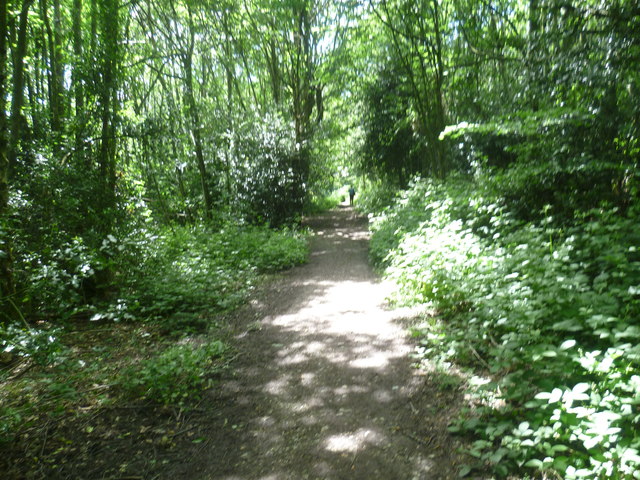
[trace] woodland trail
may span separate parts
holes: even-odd
[[[208,419],[198,419],[201,443],[181,446],[180,459],[173,458],[161,478],[238,480],[331,479],[439,479],[457,478],[456,442],[445,429],[460,400],[458,391],[439,384],[436,377],[422,373],[412,367],[409,355],[413,349],[402,316],[384,308],[386,286],[377,280],[368,263],[368,241],[366,219],[360,218],[349,208],[341,208],[313,218],[309,224],[315,233],[309,262],[286,273],[264,288],[258,297],[235,315],[236,347],[240,353],[232,369],[210,393],[202,405],[217,413]]]

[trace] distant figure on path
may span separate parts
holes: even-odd
[[[356,192],[355,188],[352,185],[349,189],[349,197],[350,205],[353,205],[353,203]]]

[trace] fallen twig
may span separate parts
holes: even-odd
[[[397,430],[408,438],[424,446],[430,446],[434,439],[433,437],[429,437],[426,441],[412,434],[401,429]]]
[[[472,345],[469,345],[469,347],[472,352],[481,363],[489,370],[491,370],[491,366],[483,359]]]
[[[40,457],[42,457],[44,453],[46,446],[48,438],[48,433],[50,422],[50,420],[48,420],[45,426],[45,430],[43,436],[43,442],[40,451]]]
[[[169,438],[173,438],[177,436],[181,435],[195,429],[199,427],[199,425],[196,425],[183,429],[168,436]]]

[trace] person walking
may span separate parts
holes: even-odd
[[[350,205],[353,205],[354,199],[356,192],[355,188],[352,186],[350,186],[349,191],[349,197]]]

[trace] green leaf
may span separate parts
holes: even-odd
[[[489,462],[493,464],[498,464],[508,452],[509,451],[503,448],[501,448],[491,454],[489,458]]]
[[[634,463],[638,465],[640,465],[640,456],[638,450],[634,448],[625,448],[621,456],[621,460],[626,463]]]
[[[473,468],[473,467],[467,464],[463,464],[460,468],[458,474],[458,478],[463,478],[467,476],[472,472]]]
[[[536,394],[534,398],[537,399],[544,400],[548,400],[551,396],[551,392],[541,392],[537,394]]]
[[[562,471],[566,470],[569,464],[569,458],[565,456],[557,456],[556,458],[555,456],[553,463],[553,467],[557,470]]]
[[[573,319],[569,319],[557,322],[551,327],[555,330],[567,331],[572,332],[583,331],[583,326],[577,320]]]
[[[543,400],[547,400],[549,404],[559,402],[562,397],[563,393],[561,389],[557,388],[553,388],[552,392],[541,392],[537,394],[534,398]]]
[[[599,435],[595,435],[593,436],[582,436],[585,449],[589,450],[591,449],[600,443],[603,439],[603,437]]]
[[[582,382],[575,385],[572,390],[573,393],[576,394],[584,393],[590,389],[590,385],[586,382]]]
[[[531,459],[524,464],[525,467],[540,469],[543,467],[543,461],[538,459]]]

